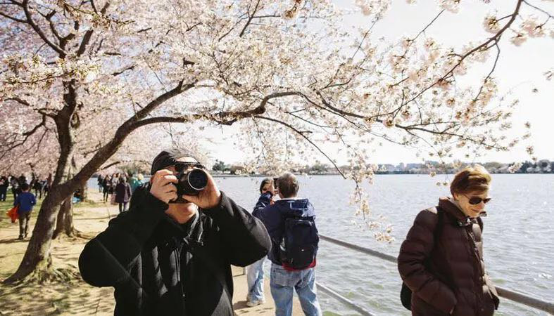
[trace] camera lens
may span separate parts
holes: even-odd
[[[195,169],[191,171],[190,170],[188,177],[188,182],[193,189],[198,190],[202,190],[207,186],[208,180],[207,174],[202,170],[200,169]]]

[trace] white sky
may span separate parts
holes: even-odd
[[[520,99],[520,104],[514,112],[514,134],[524,135],[524,122],[530,122],[532,135],[530,142],[524,143],[508,152],[498,153],[493,151],[477,161],[491,161],[508,162],[529,160],[530,156],[525,152],[525,146],[530,144],[535,147],[535,155],[540,159],[554,160],[554,80],[548,82],[543,74],[548,70],[554,70],[554,39],[550,37],[539,39],[530,39],[519,48],[507,42],[512,34],[505,34],[502,43],[502,53],[494,75],[499,84],[500,95],[512,91],[511,95]],[[441,42],[450,45],[464,44],[471,40],[481,41],[490,35],[483,30],[482,22],[487,13],[497,9],[499,17],[511,13],[515,7],[515,1],[497,0],[488,5],[480,1],[464,2],[460,12],[456,14],[445,12],[434,25],[427,30],[426,34],[435,38]],[[434,0],[419,0],[415,5],[409,5],[403,0],[395,0],[385,17],[374,29],[373,39],[384,37],[390,42],[404,35],[415,35],[438,14],[439,9]],[[241,162],[245,155],[233,146],[232,141],[234,127],[222,129],[211,129],[206,132],[215,142],[207,146],[213,158],[217,158],[227,163]],[[384,142],[373,155],[373,163],[400,163],[419,162],[415,150]],[[345,27],[369,25],[371,19],[360,14],[353,14],[346,18]],[[554,12],[554,3],[543,1],[529,1],[550,12]],[[337,5],[345,8],[352,7],[354,1],[336,0]],[[333,145],[323,145],[322,148],[332,154],[337,152]],[[339,157],[339,164],[345,164],[344,158]],[[542,22],[544,16],[538,13],[536,15]],[[503,3],[500,7],[493,7],[495,3]],[[535,87],[539,92],[532,93]],[[491,67],[481,69],[486,71]],[[492,64],[483,64],[484,67]]]

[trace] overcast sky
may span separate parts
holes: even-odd
[[[530,39],[519,48],[507,42],[511,34],[506,34],[502,44],[502,54],[497,66],[495,77],[498,81],[501,96],[509,92],[520,100],[520,104],[514,113],[514,133],[520,135],[525,133],[524,122],[530,122],[532,135],[530,142],[535,148],[536,156],[540,159],[554,160],[554,80],[548,82],[543,74],[548,70],[554,70],[554,39],[550,37],[539,39]],[[463,44],[471,40],[481,40],[489,36],[482,28],[483,20],[487,13],[495,9],[499,12],[498,16],[511,13],[515,7],[515,0],[497,0],[488,5],[478,1],[465,2],[459,13],[455,14],[447,12],[441,16],[437,22],[427,30],[426,34],[433,37],[446,44],[452,45]],[[393,0],[393,4],[383,20],[374,29],[373,38],[385,37],[388,41],[392,41],[404,35],[415,35],[438,14],[439,9],[434,0],[419,0],[417,4],[409,5],[403,0]],[[232,128],[230,129],[215,129],[205,132],[216,142],[207,146],[213,157],[228,162],[240,162],[245,156],[231,144]],[[383,146],[377,149],[373,156],[373,163],[382,163],[419,162],[415,150],[383,142]],[[508,152],[499,153],[491,152],[478,161],[496,161],[503,162],[524,161],[530,158],[524,149],[528,143],[524,143]],[[360,14],[353,14],[345,18],[344,28],[368,25],[371,19]],[[554,3],[543,1],[529,1],[551,12],[554,12]],[[337,5],[347,8],[352,6],[353,1],[336,1]],[[336,152],[332,145],[323,148],[332,153]],[[494,3],[503,3],[502,7],[494,7]],[[345,163],[339,155],[339,163]]]

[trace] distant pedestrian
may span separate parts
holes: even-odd
[[[272,241],[272,248],[268,256],[272,263],[270,275],[270,285],[271,293],[275,303],[275,314],[279,316],[292,316],[293,292],[296,291],[303,311],[306,316],[321,316],[322,313],[317,294],[315,269],[319,238],[315,222],[315,209],[308,199],[297,198],[299,187],[298,181],[292,173],[284,173],[277,181],[277,190],[281,199],[261,210],[259,216],[266,227]]]
[[[99,191],[99,193],[102,193],[103,187],[103,181],[104,177],[103,176],[99,174],[97,179],[97,183]]]
[[[141,174],[136,174],[130,179],[131,192],[134,193],[134,191],[138,188],[143,185],[143,175]]]
[[[28,182],[26,176],[23,174],[21,174],[18,179],[19,184],[20,186],[24,184],[28,184]]]
[[[403,302],[410,302],[412,315],[492,315],[499,304],[499,298],[495,288],[485,270],[482,236],[483,222],[481,218],[484,214],[485,205],[491,199],[488,195],[491,179],[490,174],[480,164],[473,167],[468,167],[456,174],[450,186],[452,197],[439,199],[438,206],[421,211],[416,217],[414,223],[400,249],[398,260],[398,267],[407,295],[411,290],[411,298],[403,298]]]
[[[3,175],[3,176],[0,177],[0,201],[6,201],[7,191],[7,190],[9,186],[9,182],[7,177]]]
[[[267,257],[265,256],[247,267],[247,282],[248,288],[247,301],[246,306],[252,307],[260,305],[265,303],[264,288],[264,263]],[[273,196],[275,191],[272,178],[265,178],[260,185],[260,196],[253,210],[252,215],[259,218],[260,211],[267,206],[273,203]]]
[[[43,189],[43,183],[38,177],[34,179],[32,187],[33,188],[35,192],[35,196],[39,199],[42,199]]]
[[[120,177],[119,182],[116,186],[115,193],[115,202],[119,204],[119,211],[120,213],[127,210],[127,205],[131,197],[131,189],[130,184],[129,184],[124,176]]]
[[[103,180],[102,184],[103,194],[103,201],[106,202],[108,201],[109,197],[111,182],[111,177],[110,175],[106,175]]]
[[[14,197],[14,202],[16,199],[20,192],[20,185],[18,179],[14,176],[10,176],[10,182],[12,193]]]
[[[29,192],[30,188],[29,184],[25,183],[21,186],[22,193],[18,195],[16,200],[14,202],[14,206],[19,206],[18,212],[20,229],[19,239],[21,240],[28,236],[28,229],[29,225],[30,217],[33,207],[36,203],[36,199],[34,195]]]

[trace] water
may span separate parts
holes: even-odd
[[[554,175],[519,174],[515,175],[493,175],[493,186],[489,194],[494,198],[487,207],[488,217],[484,218],[484,254],[487,270],[496,285],[549,301],[554,299],[554,255],[548,251],[554,240],[553,220],[554,208]],[[437,203],[438,197],[449,195],[449,188],[435,184],[449,179],[441,175],[432,178],[426,175],[377,175],[373,185],[365,185],[370,196],[372,213],[376,217],[385,216],[384,222],[394,224],[393,235],[395,239],[391,244],[375,241],[372,231],[362,229],[352,224],[353,220],[360,223],[362,219],[354,215],[355,207],[348,205],[354,184],[337,176],[301,176],[299,196],[310,198],[318,214],[317,223],[320,233],[395,256],[417,213]],[[410,314],[400,304],[399,295],[401,282],[396,265],[367,255],[322,241],[318,255],[317,280],[332,288],[374,314],[387,315]],[[257,200],[259,184],[262,178],[229,177],[215,179],[221,189],[247,210],[251,210]],[[546,313],[502,299],[498,315],[544,315]],[[356,315],[356,312],[320,292],[322,308],[327,313]]]

